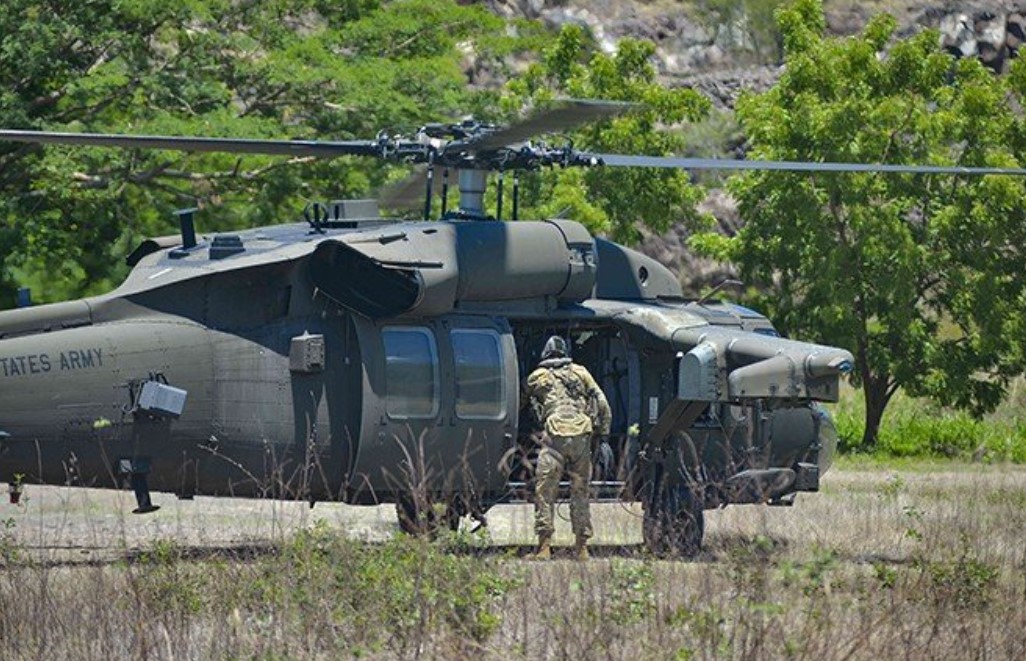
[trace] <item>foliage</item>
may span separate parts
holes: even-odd
[[[927,592],[937,605],[944,607],[952,607],[959,610],[983,610],[992,601],[1000,573],[998,568],[977,558],[966,543],[964,549],[956,560],[923,562],[918,566],[929,581],[930,588]]]
[[[504,22],[480,6],[461,6],[453,0],[345,0],[273,0],[269,2],[102,0],[54,4],[33,0],[9,0],[0,7],[0,125],[11,128],[268,138],[371,138],[379,129],[410,130],[427,121],[446,119],[486,102],[488,95],[467,86],[465,53],[474,52],[477,66],[503,72],[506,55],[523,46],[517,35],[508,36]],[[321,161],[213,154],[208,155],[3,145],[0,149],[0,300],[11,301],[15,283],[32,285],[42,302],[107,290],[125,275],[122,259],[142,236],[173,233],[172,209],[199,205],[201,231],[271,223],[295,217],[305,201],[363,195],[390,176],[391,167],[352,159]]]
[[[654,592],[655,582],[651,564],[618,562],[614,560],[610,567],[610,588],[617,597],[609,606],[609,612],[605,614],[607,620],[619,624],[624,624],[642,621],[656,612],[657,606]]]
[[[831,549],[816,548],[811,559],[806,562],[782,562],[780,570],[784,585],[799,588],[805,596],[810,596],[828,591],[830,573],[837,569],[838,561],[838,553]]]
[[[870,452],[880,457],[945,458],[992,463],[1003,462],[1026,463],[1026,425],[1019,416],[989,415],[978,419],[963,411],[946,409],[926,401],[918,400],[899,394],[891,402],[879,428],[877,444],[871,448],[864,445],[865,406],[860,397],[857,402],[845,398],[834,412],[842,452],[863,454]],[[1010,408],[1010,404],[1003,404],[1002,409]]]
[[[863,388],[866,400],[865,447],[874,446],[883,410],[898,388],[979,414],[997,406],[1011,377],[1022,371],[1026,274],[1021,267],[1026,239],[1026,210],[1021,203],[1024,185],[1018,178],[860,173],[795,174],[751,172],[732,179],[731,188],[747,226],[733,239],[702,238],[695,244],[706,252],[738,262],[746,279],[765,288],[755,298],[785,332],[850,348],[856,358],[855,382]],[[892,44],[896,21],[886,14],[873,18],[862,34],[845,40],[823,38],[825,22],[819,1],[799,0],[777,15],[784,40],[787,67],[776,86],[765,94],[746,94],[738,101],[738,118],[750,142],[750,158],[793,160],[1015,167],[1024,129],[1009,100],[1022,103],[1024,67],[1018,62],[1008,82],[992,75],[973,58],[956,62],[937,48],[937,33],[929,31]]]
[[[169,540],[156,541],[128,571],[132,589],[125,597],[128,606],[162,619],[181,618],[205,614],[228,620],[241,609],[255,614],[255,619],[282,620],[282,626],[324,627],[308,635],[340,637],[334,644],[352,654],[387,649],[405,657],[432,636],[451,637],[454,641],[481,643],[491,637],[502,621],[495,608],[496,601],[520,582],[497,572],[493,562],[448,553],[444,547],[404,535],[377,547],[350,540],[321,524],[285,540],[273,553],[252,563],[243,571],[218,562],[206,567],[189,562],[184,548]]]
[[[17,526],[16,520],[12,517],[8,517],[0,519],[0,566],[7,566],[21,562],[21,552],[15,539],[14,532]]]
[[[588,127],[571,134],[576,147],[587,151],[634,154],[665,155],[679,152],[685,147],[682,138],[666,128],[707,115],[710,102],[691,89],[667,89],[658,84],[651,60],[655,46],[650,42],[628,39],[620,39],[616,53],[609,55],[599,51],[582,27],[568,24],[537,61],[507,84],[502,106],[512,115],[527,106],[543,107],[557,97],[592,98],[640,104],[638,110],[616,119]],[[677,222],[699,222],[695,207],[702,197],[700,189],[690,184],[687,173],[669,169],[592,168],[586,171],[566,170],[528,178],[524,183],[524,215],[550,217],[562,213],[584,222],[592,231],[609,234],[614,240],[632,243],[639,238],[639,223],[660,232]]]

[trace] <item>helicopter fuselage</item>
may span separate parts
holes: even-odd
[[[744,365],[763,365],[763,342],[769,357],[800,349],[809,376],[816,358],[831,349],[779,339],[765,317],[735,305],[684,303],[674,276],[652,259],[592,237],[569,221],[512,224],[491,222],[387,223],[376,221],[314,231],[295,225],[244,232],[229,241],[212,240],[187,249],[149,244],[133,255],[136,265],[125,285],[105,296],[0,313],[0,480],[116,487],[144,474],[151,489],[182,495],[257,496],[370,503],[395,501],[417,489],[443,501],[457,493],[487,506],[517,494],[530,480],[534,425],[525,415],[518,388],[550,333],[568,337],[575,360],[591,369],[614,409],[609,455],[597,465],[596,488],[629,499],[642,499],[649,464],[704,489],[703,506],[764,500],[815,487],[800,470],[825,469],[832,451],[829,419],[811,401],[832,398],[829,382],[783,374],[763,393],[760,378],[727,382]],[[707,369],[720,370],[720,382],[685,406],[689,379]],[[697,345],[714,355],[696,370],[689,361]]]

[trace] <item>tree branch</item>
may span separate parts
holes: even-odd
[[[279,161],[256,169],[245,171],[240,171],[236,168],[226,171],[207,173],[176,170],[166,170],[159,175],[163,177],[196,181],[204,181],[234,179],[252,180],[277,169],[316,161],[318,157],[308,156],[306,157],[296,157],[283,161]]]
[[[459,20],[440,25],[432,25],[419,30],[410,37],[395,45],[391,48],[385,51],[384,57],[393,57],[396,53],[417,40],[426,32],[430,30],[447,31],[468,22],[464,20]]]
[[[280,85],[262,97],[246,103],[246,107],[240,112],[240,117],[245,117],[254,111],[268,106],[288,90],[291,86],[288,83]]]

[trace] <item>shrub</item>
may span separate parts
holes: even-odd
[[[975,418],[966,412],[950,410],[899,395],[894,398],[881,424],[878,443],[875,448],[865,448],[861,446],[864,410],[860,393],[850,393],[835,407],[834,416],[839,438],[839,450],[844,453],[868,453],[885,457],[937,457],[989,462],[1006,461],[1026,464],[1026,424],[1001,410],[990,416]]]

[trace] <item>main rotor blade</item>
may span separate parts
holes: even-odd
[[[346,155],[379,155],[381,146],[375,141],[325,141],[182,137],[178,136],[131,135],[53,132],[18,130],[0,130],[0,140],[31,143],[75,145],[128,148],[143,148],[198,152],[244,153],[252,154],[279,155],[298,157],[307,156],[330,158]]]
[[[469,141],[469,148],[474,151],[487,151],[522,142],[539,134],[563,132],[590,122],[614,117],[638,108],[638,104],[621,102],[568,99],[560,102],[554,106],[538,112],[524,120],[485,135],[481,138]]]
[[[376,196],[380,207],[390,209],[417,209],[422,208],[424,204],[428,174],[428,168],[424,165],[415,166],[414,171],[405,178],[385,185],[377,192]],[[436,167],[433,172],[432,183],[433,194],[437,194],[442,189],[443,169]],[[450,184],[454,184],[455,177],[450,177]]]
[[[823,162],[738,160],[726,159],[640,156],[612,154],[595,154],[606,166],[619,167],[635,167],[674,168],[692,170],[751,170],[807,172],[871,172],[980,175],[1001,175],[1026,176],[1026,169],[1011,168],[911,165],[845,163]]]

